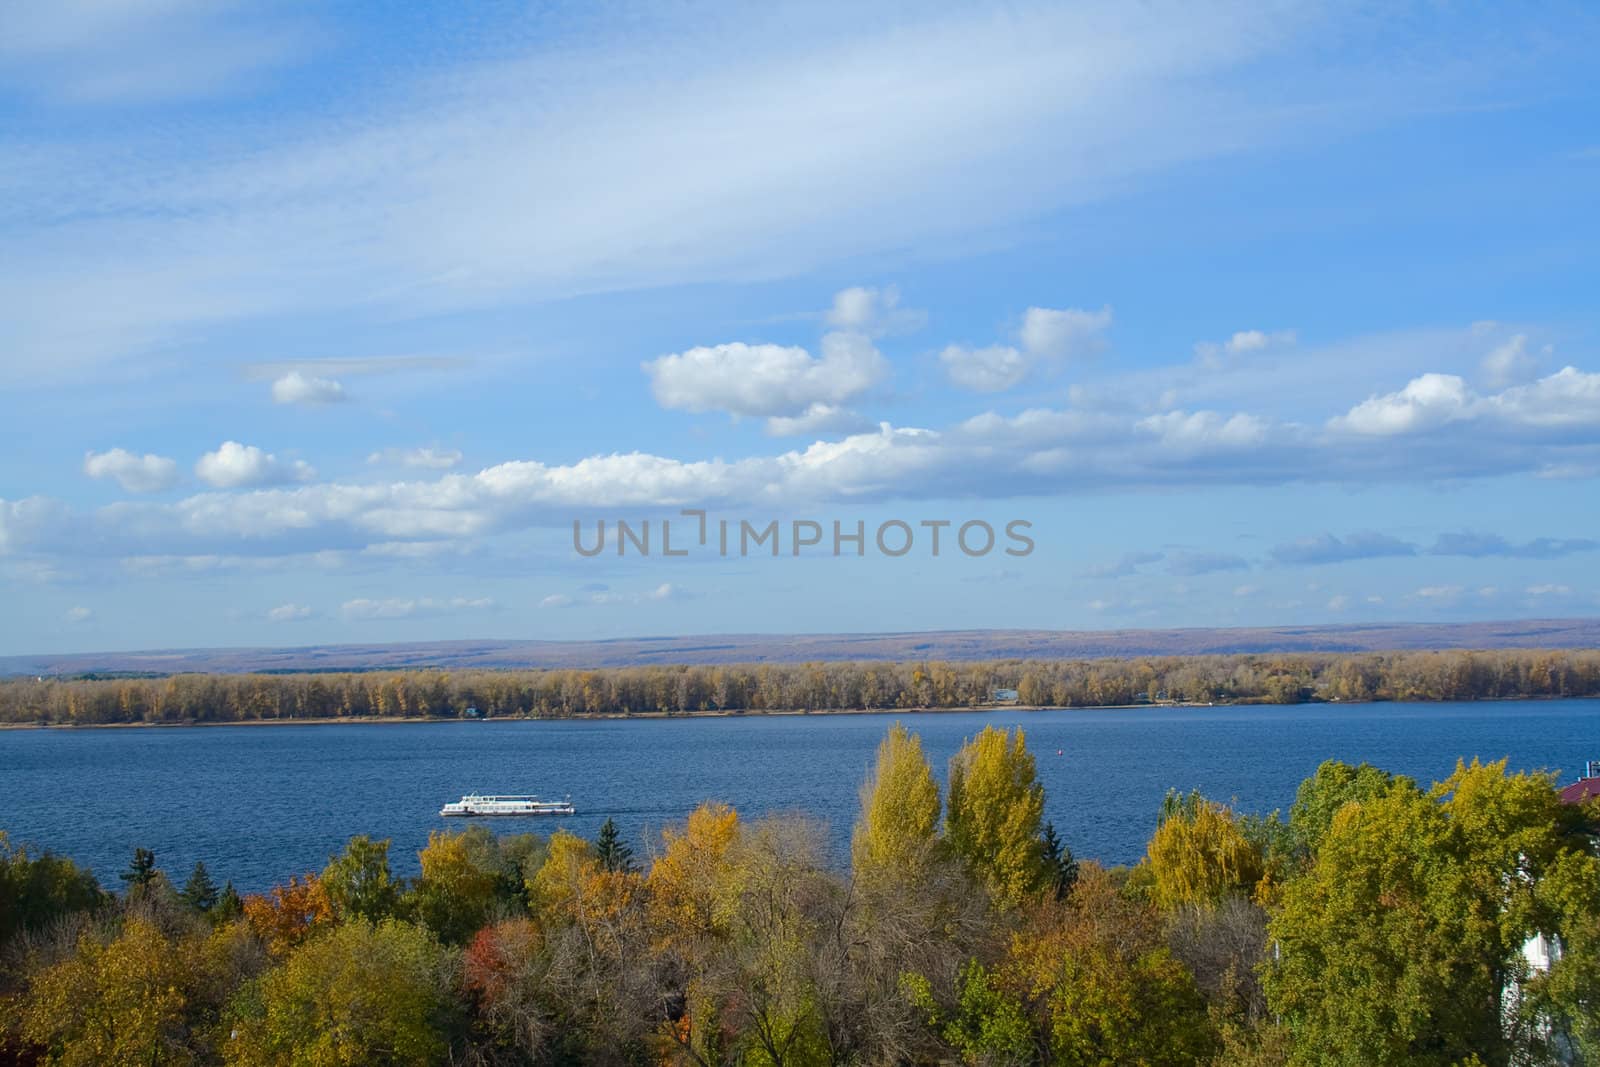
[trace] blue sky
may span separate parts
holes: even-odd
[[[1210,626],[1590,615],[1600,608],[1600,313],[1600,86],[1591,75],[1600,17],[1589,4],[512,5],[234,4],[163,0],[59,0],[6,4],[0,19],[0,651],[771,631]],[[687,507],[737,522],[905,523],[1030,522],[1031,555],[846,552],[583,558],[572,550],[573,520],[659,524]]]

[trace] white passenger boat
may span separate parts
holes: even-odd
[[[513,816],[559,816],[572,815],[576,812],[569,797],[559,801],[548,801],[529,795],[496,795],[468,794],[456,802],[448,803],[438,812],[442,816],[484,817]]]

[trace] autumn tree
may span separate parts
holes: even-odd
[[[422,872],[408,899],[418,918],[446,945],[463,945],[481,928],[502,912],[521,907],[521,871],[510,871],[493,834],[479,825],[459,832],[430,831],[428,846],[418,854]]]
[[[1002,904],[1016,906],[1051,882],[1041,845],[1041,820],[1045,792],[1036,779],[1034,757],[1027,751],[1020,727],[1015,734],[990,726],[966,743],[951,761],[945,835],[950,848]]]
[[[302,878],[292,876],[287,884],[274,887],[267,894],[246,896],[242,903],[243,918],[273,956],[283,958],[314,931],[335,922],[335,912],[325,888],[315,874],[308,873]]]
[[[852,836],[852,867],[857,878],[868,881],[889,879],[914,882],[930,861],[936,849],[940,808],[939,792],[918,737],[896,722],[879,746],[875,770],[861,788],[861,813]]]
[[[227,1045],[227,1062],[243,1065],[295,1063],[326,1065],[431,1064],[443,1061],[456,1014],[450,993],[453,962],[450,954],[422,928],[390,919],[375,925],[357,918],[299,946],[285,962],[262,977],[258,987],[237,1003],[237,1039]]]
[[[1250,896],[1265,871],[1261,855],[1241,830],[1230,809],[1194,794],[1187,801],[1173,805],[1148,843],[1146,861],[1149,868],[1152,901],[1161,909],[1170,911],[1183,905],[1212,907],[1231,895]]]

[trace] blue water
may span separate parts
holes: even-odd
[[[356,832],[394,839],[391,855],[398,873],[411,874],[430,830],[461,822],[437,817],[440,805],[469,791],[571,794],[580,814],[566,819],[493,820],[496,829],[548,831],[559,825],[589,837],[611,815],[642,857],[702,799],[722,799],[748,815],[799,810],[825,819],[842,860],[859,790],[883,733],[898,717],[917,731],[939,774],[964,739],[988,724],[1024,727],[1047,792],[1046,813],[1076,854],[1112,863],[1138,859],[1167,788],[1195,788],[1251,812],[1287,808],[1298,784],[1324,759],[1364,760],[1426,782],[1448,775],[1458,757],[1508,758],[1519,769],[1561,769],[1566,782],[1587,758],[1600,758],[1600,701],[1582,701],[772,717],[636,720],[0,731],[0,830],[86,863],[111,885],[136,846],[153,848],[161,866],[180,881],[197,859],[244,890],[262,890],[293,872],[319,869]]]

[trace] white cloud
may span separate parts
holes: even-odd
[[[314,615],[313,608],[293,603],[287,603],[268,610],[266,614],[267,621],[276,622],[288,622],[304,620]]]
[[[899,307],[900,293],[896,286],[882,288],[850,287],[835,294],[831,307],[824,315],[825,322],[836,329],[874,336],[914,332],[925,325],[927,317],[924,311]]]
[[[800,436],[833,433],[855,433],[870,429],[873,425],[871,420],[853,410],[830,404],[814,403],[803,413],[795,417],[775,416],[768,418],[765,431],[771,436]]]
[[[1327,604],[1328,610],[1337,612],[1345,610],[1350,605],[1350,597],[1343,594],[1339,594],[1330,598]]]
[[[215,451],[206,453],[196,462],[195,473],[208,484],[225,489],[268,486],[308,481],[315,477],[315,471],[302,460],[283,461],[255,446],[248,446],[232,441],[226,441]]]
[[[998,392],[1014,387],[1035,374],[1055,370],[1067,361],[1099,351],[1105,347],[1104,334],[1111,324],[1112,313],[1109,307],[1093,312],[1076,309],[1054,309],[1031,307],[1025,312],[1017,345],[994,345],[976,348],[962,345],[949,345],[939,355],[952,384],[977,392]]]
[[[573,598],[566,594],[550,594],[539,601],[539,607],[547,609],[569,607],[574,604]]]
[[[1420,433],[1458,422],[1491,423],[1510,429],[1551,431],[1600,428],[1600,374],[1585,373],[1569,365],[1555,374],[1484,397],[1474,393],[1460,376],[1430,372],[1414,379],[1398,392],[1369,398],[1343,415],[1329,420],[1329,429],[1363,435],[1384,436]]]
[[[83,472],[91,478],[112,478],[125,490],[131,492],[157,492],[171,487],[177,483],[177,464],[173,459],[152,454],[137,456],[118,447],[102,453],[88,452],[83,463]]]
[[[656,399],[665,408],[699,412],[716,410],[743,416],[798,418],[812,411],[815,405],[835,407],[871,389],[888,374],[888,363],[863,334],[836,332],[824,335],[818,358],[797,346],[734,343],[698,347],[643,363],[642,368],[649,374]]]
[[[1529,381],[1537,375],[1538,361],[1527,349],[1528,336],[1519,333],[1494,348],[1482,360],[1482,369],[1488,384],[1495,389]]]
[[[1563,584],[1541,584],[1528,587],[1526,591],[1528,595],[1538,597],[1553,596],[1566,597],[1572,595],[1572,590],[1570,586]]]
[[[371,453],[366,461],[371,465],[390,464],[419,469],[440,470],[450,469],[460,464],[464,456],[460,450],[424,447],[408,449],[391,448]]]
[[[342,384],[333,379],[307,376],[299,371],[291,371],[273,381],[271,390],[274,401],[279,404],[295,404],[313,406],[342,402],[348,397]]]
[[[1385,436],[1409,433],[1432,428],[1465,416],[1472,404],[1472,397],[1464,380],[1456,375],[1429,373],[1414,379],[1398,392],[1373,396],[1330,422],[1330,428],[1364,435]]]
[[[348,621],[373,620],[390,620],[480,612],[494,609],[496,605],[492,599],[459,597],[443,600],[428,598],[403,599],[395,598],[378,600],[362,598],[346,601],[341,606],[341,615]]]
[[[1097,352],[1105,346],[1104,335],[1112,323],[1112,312],[1108,306],[1097,311],[1029,307],[1025,313],[1019,337],[1024,350],[1037,360],[1065,360]]]
[[[1296,343],[1297,335],[1293,329],[1269,332],[1258,330],[1237,331],[1224,342],[1199,342],[1193,347],[1201,365],[1210,369],[1219,369],[1242,357],[1289,347]]]
[[[978,392],[998,392],[1014,387],[1025,379],[1030,368],[1030,362],[1023,352],[1012,346],[998,345],[976,348],[959,345],[949,345],[941,352],[940,358],[952,383],[959,387]]]
[[[76,606],[69,609],[65,614],[65,621],[71,624],[79,624],[93,619],[94,613],[92,609],[82,606]]]

